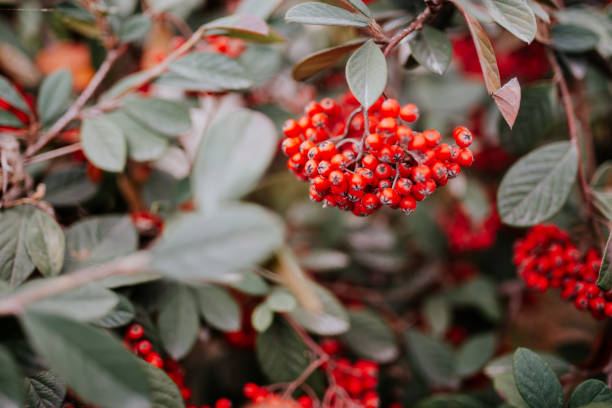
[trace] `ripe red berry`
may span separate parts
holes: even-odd
[[[260,388],[257,384],[253,383],[246,383],[243,388],[243,392],[245,396],[249,399],[253,399],[258,395]]]
[[[222,398],[218,400],[217,400],[215,404],[215,408],[231,408],[232,406],[232,404],[230,400],[226,398]]]
[[[400,210],[405,214],[409,215],[413,213],[416,208],[417,204],[415,199],[412,196],[408,195],[403,197],[402,198],[399,205]]]
[[[402,107],[399,113],[401,118],[402,119],[407,122],[414,122],[418,120],[419,116],[419,111],[415,104],[407,104]]]
[[[470,146],[472,143],[473,138],[471,132],[466,127],[460,126],[454,129],[453,133],[453,137],[457,145],[464,148]]]
[[[473,156],[472,152],[468,149],[466,148],[461,148],[459,152],[457,157],[455,160],[460,166],[465,167],[471,166],[473,162]]]
[[[441,139],[441,137],[440,133],[436,130],[426,130],[423,132],[423,136],[425,139],[427,146],[431,147],[435,147],[436,146],[440,143]]]
[[[410,193],[412,189],[413,184],[411,180],[407,178],[399,178],[396,184],[395,189],[400,195],[404,196],[408,196]]]
[[[380,109],[380,113],[385,117],[395,118],[399,115],[400,107],[399,102],[395,99],[389,98],[384,101],[381,105]]]
[[[130,340],[132,341],[140,339],[144,334],[144,330],[142,326],[138,324],[132,324],[128,329],[126,333],[126,340]]]
[[[285,135],[286,136],[290,138],[297,137],[301,134],[302,130],[302,128],[298,123],[297,121],[293,119],[288,119],[290,120],[285,121],[283,125],[282,130]]]
[[[377,133],[372,133],[367,136],[365,140],[365,144],[368,149],[373,151],[377,151],[382,147],[383,143],[382,137]]]
[[[141,355],[145,355],[149,354],[152,350],[152,345],[150,341],[146,340],[142,340],[137,343],[136,347],[136,351]]]
[[[398,125],[395,119],[391,117],[384,117],[378,124],[377,129],[381,132],[389,134],[394,133],[397,129]]]
[[[390,188],[385,188],[381,193],[380,202],[385,205],[389,206],[393,208],[397,206],[399,204],[400,200],[400,196],[394,189]]]
[[[285,155],[289,157],[290,157],[299,152],[299,148],[301,143],[302,143],[300,139],[297,137],[293,137],[289,138],[290,137],[283,139],[282,146],[282,150]]]

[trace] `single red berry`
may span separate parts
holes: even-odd
[[[312,408],[313,404],[311,397],[310,397],[307,395],[301,395],[297,400],[298,404],[303,408]]]
[[[283,125],[282,130],[285,135],[286,136],[290,138],[297,137],[300,135],[303,129],[295,119],[290,119],[286,121],[285,121]]]
[[[440,133],[436,130],[430,129],[432,130],[425,130],[423,133],[423,137],[425,138],[427,146],[431,147],[435,147],[436,146],[440,143],[441,139],[441,137]]]
[[[460,149],[460,150],[456,159],[456,161],[460,166],[465,167],[471,166],[471,165],[473,161],[473,155],[472,153],[469,149],[465,148]]]
[[[367,154],[363,157],[362,162],[362,164],[364,167],[374,171],[379,163],[378,159],[373,155],[371,154]]]
[[[395,118],[399,115],[400,107],[399,103],[396,99],[390,98],[381,103],[380,112],[384,117],[388,117]]]
[[[405,196],[409,195],[412,189],[413,184],[411,180],[408,178],[399,178],[396,184],[395,189],[400,195]]]
[[[230,408],[232,407],[232,403],[229,399],[225,398],[220,398],[222,399],[217,400],[215,404],[215,408]]]
[[[384,117],[378,124],[377,129],[381,132],[390,134],[396,132],[398,125],[395,119],[391,117]]]
[[[426,150],[427,145],[424,137],[421,133],[413,132],[413,137],[409,144],[408,145],[408,150],[422,151]]]
[[[320,112],[321,113],[317,113],[312,116],[311,121],[312,125],[316,127],[317,128],[325,128],[328,126],[328,122],[329,120],[327,114]]]
[[[126,339],[132,341],[140,339],[144,334],[144,330],[142,326],[138,324],[132,324],[128,329],[126,333]]]
[[[312,118],[315,114],[323,112],[323,110],[321,106],[318,102],[314,101],[310,101],[306,106],[304,110],[305,114]]]
[[[329,161],[323,160],[322,161],[318,163],[317,170],[318,174],[325,178],[329,176],[333,169],[331,164]]]
[[[368,193],[363,196],[361,201],[361,205],[368,210],[374,211],[375,210],[379,207],[380,203],[376,195],[371,193]]]
[[[419,111],[417,106],[413,104],[408,104],[403,106],[400,110],[399,114],[401,118],[402,119],[407,122],[414,122],[418,120],[419,116]]]
[[[390,188],[385,188],[381,193],[381,195],[380,202],[385,205],[389,206],[393,208],[397,206],[399,204],[400,200],[400,196],[394,189]]]
[[[137,343],[136,348],[137,352],[141,355],[145,355],[149,354],[152,350],[152,345],[150,341],[146,340],[142,340]]]
[[[409,215],[413,213],[416,208],[417,204],[415,198],[410,195],[409,195],[402,197],[402,198],[399,205],[400,210],[405,214]]]
[[[380,179],[385,179],[391,177],[393,174],[393,170],[391,166],[389,164],[385,163],[379,163],[375,170],[375,175]]]
[[[246,383],[243,388],[243,392],[245,397],[249,399],[253,399],[258,395],[260,388],[257,384],[253,383]]]
[[[377,133],[370,133],[366,138],[365,142],[366,148],[373,151],[377,151],[378,150],[382,147],[383,143],[382,137]]]
[[[471,132],[466,127],[460,126],[454,129],[453,133],[453,137],[455,141],[458,146],[464,148],[469,146],[472,144],[473,138]]]
[[[397,141],[404,146],[408,146],[408,145],[411,141],[413,137],[413,133],[411,128],[410,127],[403,125],[399,125],[396,134]]]
[[[450,159],[452,154],[451,146],[447,144],[443,143],[443,144],[438,145],[435,151],[437,159],[441,161],[445,161]]]
[[[380,149],[377,154],[378,159],[382,162],[387,163],[391,163],[393,159],[393,152],[390,145],[383,145]]]
[[[161,357],[158,353],[154,352],[149,352],[144,358],[145,361],[154,366],[158,368],[162,369],[164,365],[163,361]]]
[[[307,140],[300,144],[299,151],[302,155],[307,156],[308,152],[313,148],[317,146],[312,142],[313,141]]]
[[[289,137],[283,140],[281,147],[283,152],[286,156],[290,157],[299,152],[299,148],[301,143],[302,143],[300,138],[299,140],[299,137],[293,137],[289,138]]]

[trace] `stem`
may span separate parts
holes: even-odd
[[[46,152],[37,155],[26,159],[24,162],[25,165],[28,165],[52,159],[76,152],[82,149],[82,146],[80,142],[69,145],[63,147]]]
[[[546,53],[550,64],[554,73],[554,78],[558,86],[562,102],[566,115],[569,134],[572,143],[577,149],[579,160],[578,170],[579,176],[579,183],[581,192],[586,205],[587,217],[592,220],[592,213],[593,213],[589,189],[584,167],[582,163],[583,157],[581,145],[579,139],[578,130],[572,101],[569,89],[561,68],[556,59],[553,51],[549,48]]]
[[[414,31],[422,29],[423,25],[427,19],[433,15],[432,6],[428,2],[425,9],[419,14],[411,24],[392,37],[389,42],[384,49],[383,53],[386,58],[390,53],[397,45],[403,39]]]
[[[64,115],[44,134],[41,137],[37,142],[27,148],[24,156],[30,157],[42,148],[48,143],[66,126],[74,119],[76,118],[83,107],[89,99],[94,93],[105,77],[114,63],[123,53],[127,49],[127,45],[123,45],[118,48],[110,50],[107,54],[105,59],[98,70],[85,89]]]
[[[12,294],[0,299],[0,316],[7,315],[17,315],[23,312],[26,306],[31,303],[87,284],[105,279],[114,276],[126,276],[138,273],[150,262],[150,255],[144,251],[140,251],[107,263],[91,266],[74,273],[65,274],[58,277],[42,280],[40,284],[36,285],[32,285],[16,291]]]

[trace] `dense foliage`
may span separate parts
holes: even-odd
[[[612,407],[612,93],[612,7],[599,1],[525,0],[141,0],[0,0],[0,406],[64,408],[330,407],[593,408]]]

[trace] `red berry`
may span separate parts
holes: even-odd
[[[436,146],[440,143],[441,139],[441,137],[440,133],[436,130],[427,130],[423,132],[423,137],[425,138],[427,146],[431,147],[435,147]]]
[[[298,123],[297,121],[293,119],[288,119],[290,120],[285,121],[283,125],[282,130],[285,135],[290,138],[298,137],[301,133],[302,132],[302,128]]]
[[[399,102],[395,99],[390,98],[388,99],[387,99],[381,104],[380,111],[383,116],[386,117],[396,118],[399,114],[400,108]]]
[[[152,350],[152,345],[150,341],[146,340],[142,340],[137,343],[136,348],[137,352],[141,355],[145,355],[149,354]]]
[[[473,159],[473,155],[472,153],[469,149],[465,148],[461,148],[459,152],[457,158],[455,159],[458,164],[463,167],[467,167],[472,165]]]
[[[405,196],[409,195],[412,189],[413,184],[411,180],[407,178],[399,178],[396,184],[395,189],[400,195]]]
[[[144,334],[144,330],[142,326],[138,324],[132,324],[128,329],[125,336],[127,340],[131,340],[131,341],[140,339]]]
[[[383,204],[389,206],[393,208],[397,206],[399,204],[400,200],[400,196],[396,191],[391,188],[387,188],[382,191],[380,201]]]
[[[381,132],[390,134],[391,133],[395,133],[398,127],[397,123],[395,119],[391,117],[387,117],[383,119],[378,123],[377,129]]]
[[[231,408],[232,406],[232,404],[230,400],[226,398],[222,398],[218,400],[217,400],[215,404],[215,408]]]
[[[365,143],[366,147],[370,150],[376,151],[380,149],[382,147],[383,143],[382,137],[377,133],[370,133],[366,138]]]
[[[418,119],[419,115],[419,111],[416,105],[412,104],[407,104],[402,107],[399,113],[400,117],[407,122],[414,122]]]
[[[243,388],[243,392],[245,397],[249,399],[253,399],[258,395],[260,388],[257,384],[253,383],[246,383]]]
[[[402,198],[399,205],[400,210],[405,214],[409,215],[413,213],[416,208],[416,200],[410,195],[409,195],[402,197]]]
[[[473,138],[471,133],[466,127],[460,126],[454,129],[453,133],[453,137],[455,141],[458,146],[464,148],[470,146],[472,143]]]

